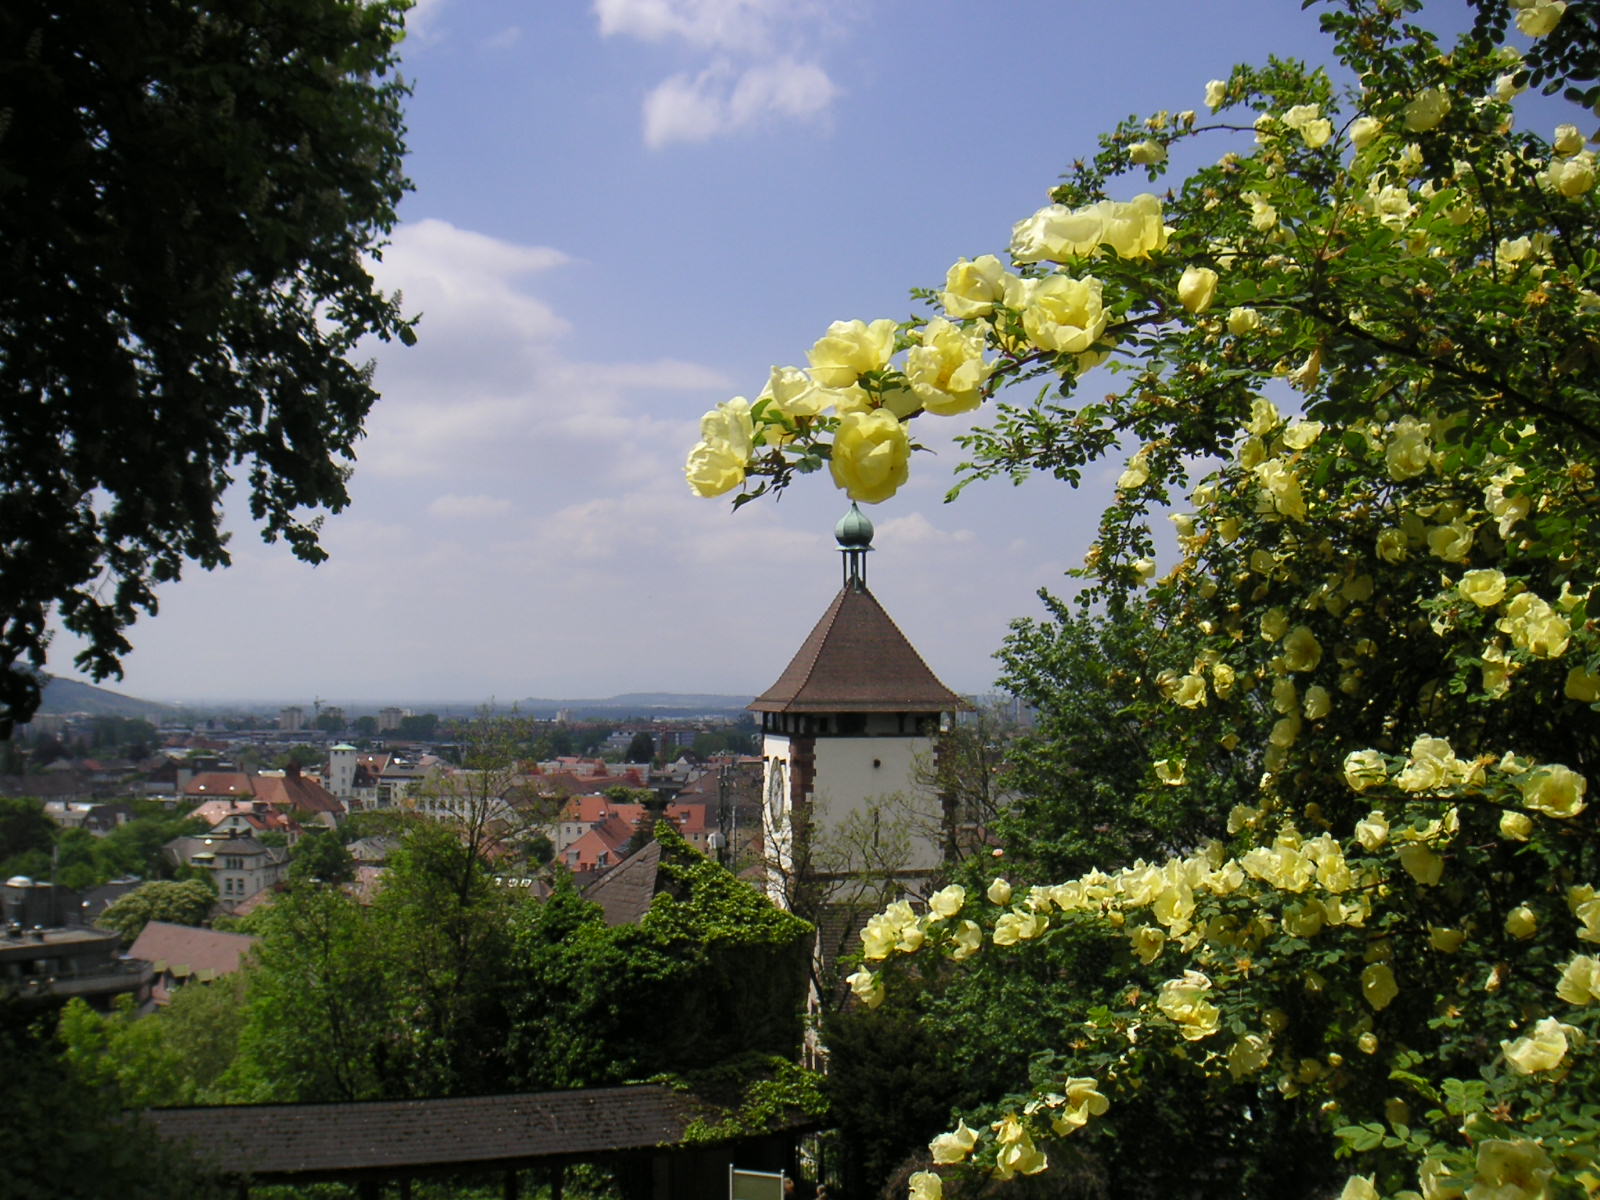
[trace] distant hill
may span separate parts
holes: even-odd
[[[692,717],[708,715],[737,717],[744,714],[753,697],[749,695],[705,694],[688,694],[664,692],[623,693],[605,699],[567,699],[527,698],[518,703],[519,710],[534,716],[550,717],[560,710],[567,710],[577,717],[616,717],[637,716]]]
[[[177,712],[177,706],[137,699],[81,682],[50,676],[46,681],[39,713],[45,715],[58,715],[84,713],[96,716],[114,716],[145,719],[157,723]]]

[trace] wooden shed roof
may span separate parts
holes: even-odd
[[[397,1101],[197,1107],[147,1110],[143,1115],[162,1138],[221,1156],[217,1173],[263,1181],[341,1176],[356,1172],[395,1172],[445,1167],[498,1168],[667,1146],[681,1142],[691,1121],[706,1110],[690,1096],[657,1084],[509,1095]]]

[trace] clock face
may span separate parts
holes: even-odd
[[[786,816],[786,798],[787,794],[786,779],[787,775],[786,764],[781,761],[775,761],[769,771],[767,802],[769,821],[772,827],[777,828],[784,824]]]

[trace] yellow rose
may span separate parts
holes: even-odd
[[[880,409],[864,412],[852,412],[842,416],[831,451],[830,468],[835,484],[853,500],[865,503],[878,503],[892,496],[908,478],[910,442],[905,426],[889,410]]]
[[[1160,927],[1147,925],[1135,928],[1130,936],[1133,951],[1145,965],[1152,963],[1160,954],[1167,940],[1166,933]]]
[[[1498,826],[1501,836],[1509,840],[1523,842],[1527,841],[1533,829],[1532,819],[1526,814],[1512,809],[1502,811]]]
[[[1119,257],[1141,259],[1166,248],[1168,235],[1159,198],[1149,193],[1141,193],[1128,202],[1104,201],[1095,207],[1103,223],[1101,238]]]
[[[1513,7],[1517,9],[1516,23],[1520,31],[1530,37],[1541,37],[1550,33],[1559,22],[1566,8],[1565,0],[1514,0]]]
[[[919,333],[921,345],[913,346],[907,353],[905,373],[913,392],[925,410],[938,415],[951,415],[977,408],[982,398],[980,390],[993,366],[983,360],[984,341],[980,332],[965,330],[942,318],[933,318]]]
[[[1586,139],[1577,126],[1572,124],[1560,124],[1555,129],[1551,144],[1551,148],[1555,154],[1565,157],[1576,154],[1584,148]]]
[[[1090,1077],[1067,1077],[1065,1092],[1065,1109],[1059,1116],[1052,1118],[1052,1126],[1057,1135],[1066,1136],[1085,1125],[1091,1116],[1102,1116],[1109,1108],[1110,1100],[1097,1090],[1097,1081]]]
[[[1573,667],[1569,672],[1565,681],[1564,694],[1567,698],[1586,703],[1594,703],[1600,700],[1600,675],[1589,672],[1581,667]]]
[[[1227,1055],[1227,1065],[1231,1076],[1237,1081],[1258,1073],[1269,1064],[1271,1056],[1271,1046],[1269,1040],[1258,1034],[1246,1034],[1236,1040]]]
[[[1174,703],[1190,709],[1206,706],[1208,699],[1206,680],[1197,674],[1186,674],[1179,680],[1173,694]]]
[[[1162,759],[1154,762],[1153,768],[1158,778],[1167,786],[1183,786],[1186,782],[1186,762],[1182,759],[1173,760]]]
[[[698,495],[707,499],[721,494],[743,483],[755,442],[755,434],[748,401],[742,397],[735,397],[702,416],[701,441],[690,451],[685,470],[690,487]]]
[[[1013,293],[1025,304],[1011,306],[1021,308],[1024,328],[1031,342],[1039,348],[1056,352],[1075,354],[1089,351],[1105,330],[1110,315],[1102,308],[1102,284],[1090,275],[1078,280],[1058,273],[1039,280],[1020,281],[1030,286]],[[1013,296],[1008,293],[1007,302],[1011,303]]]
[[[1371,963],[1364,968],[1361,975],[1361,986],[1364,1000],[1375,1010],[1380,1011],[1386,1007],[1398,996],[1399,990],[1390,967],[1384,963]]]
[[[935,893],[929,899],[929,908],[936,918],[947,919],[956,915],[964,905],[966,894],[965,888],[959,884],[952,884]]]
[[[1458,929],[1429,925],[1429,938],[1431,947],[1440,953],[1453,954],[1461,947],[1465,940],[1465,933]]]
[[[930,1142],[929,1147],[934,1162],[947,1165],[962,1162],[969,1156],[979,1140],[978,1132],[968,1127],[962,1119],[958,1124],[956,1130],[938,1135]]]
[[[1212,268],[1189,266],[1184,270],[1177,287],[1178,300],[1192,314],[1204,313],[1213,303],[1218,281],[1218,274]]]
[[[1469,571],[1463,575],[1457,586],[1459,595],[1480,607],[1488,608],[1497,605],[1505,595],[1506,583],[1503,573],[1496,569],[1488,568]]]
[[[1010,252],[1014,262],[1064,261],[1070,258],[1091,255],[1097,251],[1105,232],[1104,212],[1101,206],[1093,205],[1074,210],[1058,204],[1045,207],[1013,227]]]
[[[1537,931],[1538,923],[1536,914],[1527,905],[1518,905],[1507,914],[1504,927],[1508,934],[1520,940],[1526,940],[1533,937]]]
[[[1376,550],[1379,557],[1385,562],[1396,564],[1403,562],[1409,556],[1408,540],[1401,530],[1392,528],[1381,531],[1376,540]]]
[[[1363,792],[1370,787],[1376,787],[1389,781],[1389,773],[1378,750],[1350,750],[1350,754],[1344,755],[1344,782],[1358,792]],[[1373,813],[1373,816],[1382,816],[1382,813]],[[1374,850],[1374,846],[1365,846],[1370,850]],[[1390,829],[1387,823],[1383,830]],[[1356,832],[1360,835],[1360,825]],[[1383,845],[1380,839],[1378,845]]]
[[[1589,152],[1584,151],[1571,158],[1552,162],[1541,176],[1541,180],[1565,198],[1574,199],[1584,195],[1593,188],[1596,177],[1595,157]]]
[[[882,1003],[884,996],[882,981],[874,972],[862,969],[848,977],[846,981],[850,987],[853,995],[870,1009],[874,1009]]]
[[[1165,162],[1168,156],[1166,147],[1153,139],[1147,139],[1130,147],[1129,155],[1130,161],[1137,165],[1152,166],[1159,165]]]
[[[1465,562],[1473,542],[1474,530],[1458,518],[1449,524],[1429,527],[1425,539],[1431,554],[1448,562]]]
[[[1502,1054],[1514,1071],[1523,1075],[1556,1069],[1565,1057],[1569,1047],[1567,1027],[1554,1017],[1547,1017],[1537,1022],[1529,1035],[1514,1040],[1501,1042]]]
[[[1322,658],[1322,648],[1311,630],[1307,626],[1301,625],[1295,627],[1283,640],[1283,652],[1284,664],[1288,670],[1295,672],[1308,672],[1314,670],[1319,665]]]
[[[1355,825],[1355,836],[1358,843],[1369,852],[1374,852],[1387,843],[1390,828],[1385,814],[1378,810],[1373,810]],[[1374,751],[1358,751],[1346,758],[1345,773],[1348,782],[1352,774],[1351,758],[1371,755],[1376,761],[1373,767],[1378,777],[1378,783],[1383,781],[1383,764]],[[1358,767],[1356,774],[1358,779],[1362,779],[1362,768]],[[1364,787],[1355,787],[1359,792]]]
[[[792,366],[774,366],[766,386],[758,397],[758,401],[765,400],[785,416],[792,419],[819,415],[833,400],[833,393],[817,386],[808,374]]]
[[[1304,699],[1303,710],[1304,716],[1310,720],[1318,720],[1328,715],[1331,710],[1331,695],[1327,689],[1320,685],[1312,685],[1307,691]]]
[[[958,962],[974,955],[982,947],[982,930],[977,923],[969,919],[964,919],[956,929],[952,939],[951,957]]]
[[[1220,1011],[1205,998],[1212,986],[1211,980],[1201,972],[1188,969],[1182,978],[1165,981],[1157,998],[1157,1008],[1178,1026],[1180,1034],[1185,1040],[1196,1041],[1216,1033],[1220,1025]]]
[[[1587,779],[1561,764],[1548,764],[1533,769],[1519,777],[1516,781],[1525,805],[1529,808],[1556,818],[1569,819],[1580,814],[1586,806],[1584,798],[1587,787]]]
[[[1497,628],[1510,636],[1517,647],[1537,657],[1550,658],[1560,657],[1567,649],[1571,628],[1569,622],[1548,603],[1532,592],[1521,592],[1506,605],[1506,616],[1497,623]]]
[[[1587,1006],[1600,999],[1600,960],[1590,956],[1580,955],[1573,958],[1563,969],[1556,991],[1560,998],[1575,1006]]]
[[[1339,1196],[1338,1200],[1381,1200],[1380,1193],[1376,1190],[1371,1176],[1351,1176],[1347,1181]]]
[[[1227,327],[1230,333],[1236,336],[1241,336],[1255,331],[1260,328],[1262,321],[1260,314],[1256,309],[1249,307],[1235,307],[1230,310],[1227,319]]]
[[[947,271],[946,287],[940,297],[948,316],[959,319],[987,316],[1002,297],[1004,268],[995,255],[984,255],[974,260],[960,259]]]
[[[1218,79],[1213,79],[1206,84],[1205,93],[1205,103],[1210,110],[1217,111],[1226,101],[1228,82]]]
[[[894,321],[881,318],[868,325],[858,320],[832,322],[824,336],[815,343],[808,356],[813,379],[825,388],[845,388],[856,382],[861,375],[884,369],[892,355],[897,327]]]
[[[1385,462],[1390,477],[1396,480],[1412,479],[1427,470],[1431,462],[1432,448],[1427,436],[1427,427],[1410,415],[1402,418],[1396,425],[1385,448]]]
[[[1012,886],[1002,876],[993,880],[989,886],[986,893],[988,900],[995,905],[1005,905],[1010,902],[1013,892]]]
[[[1226,663],[1219,662],[1211,665],[1212,685],[1217,696],[1221,699],[1226,699],[1231,694],[1236,682],[1236,673],[1234,668]]]
[[[1283,445],[1292,450],[1303,450],[1314,444],[1326,427],[1322,422],[1304,420],[1296,417],[1281,434]]]
[[[942,1179],[937,1173],[929,1171],[917,1171],[910,1176],[908,1182],[910,1200],[942,1200]]]
[[[1406,106],[1403,116],[1404,127],[1410,132],[1427,132],[1437,127],[1451,109],[1451,98],[1441,87],[1425,88]]]
[[[1382,129],[1382,123],[1379,119],[1369,116],[1362,116],[1351,122],[1348,132],[1351,140],[1357,150],[1364,149]]]
[[[1398,848],[1397,853],[1403,867],[1417,883],[1423,886],[1437,886],[1441,879],[1444,862],[1443,858],[1425,845],[1418,843],[1409,843]]]
[[[995,1166],[995,1178],[1005,1181],[1017,1174],[1030,1175],[1044,1171],[1049,1164],[1046,1155],[1035,1147],[1028,1132],[1014,1114],[1008,1114],[1005,1118],[992,1124],[999,1146]]]

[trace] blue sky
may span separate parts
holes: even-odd
[[[1204,84],[1240,61],[1325,55],[1315,13],[1287,0],[1128,0],[1116,7],[1063,0],[565,0],[422,0],[405,47],[413,192],[378,273],[422,318],[416,349],[375,348],[380,391],[352,484],[354,506],[325,526],[331,561],[313,569],[257,539],[236,510],[235,566],[164,588],[159,616],[138,623],[120,691],[151,698],[356,702],[606,695],[627,690],[758,692],[775,679],[838,587],[831,528],[845,504],[824,477],[741,512],[690,496],[680,470],[702,411],[733,394],[756,395],[773,363],[797,363],[831,320],[908,315],[908,288],[938,284],[955,258],[1003,250],[1013,223],[1038,208],[1061,169],[1124,115],[1201,107]],[[1038,613],[1037,588],[1066,588],[1062,572],[1080,560],[1121,464],[1108,464],[1077,493],[1047,481],[973,488],[953,506],[940,503],[957,456],[945,422],[902,493],[869,512],[879,531],[870,576],[876,593],[946,684],[987,691],[1008,620]],[[60,637],[49,666],[69,675],[73,643]]]

